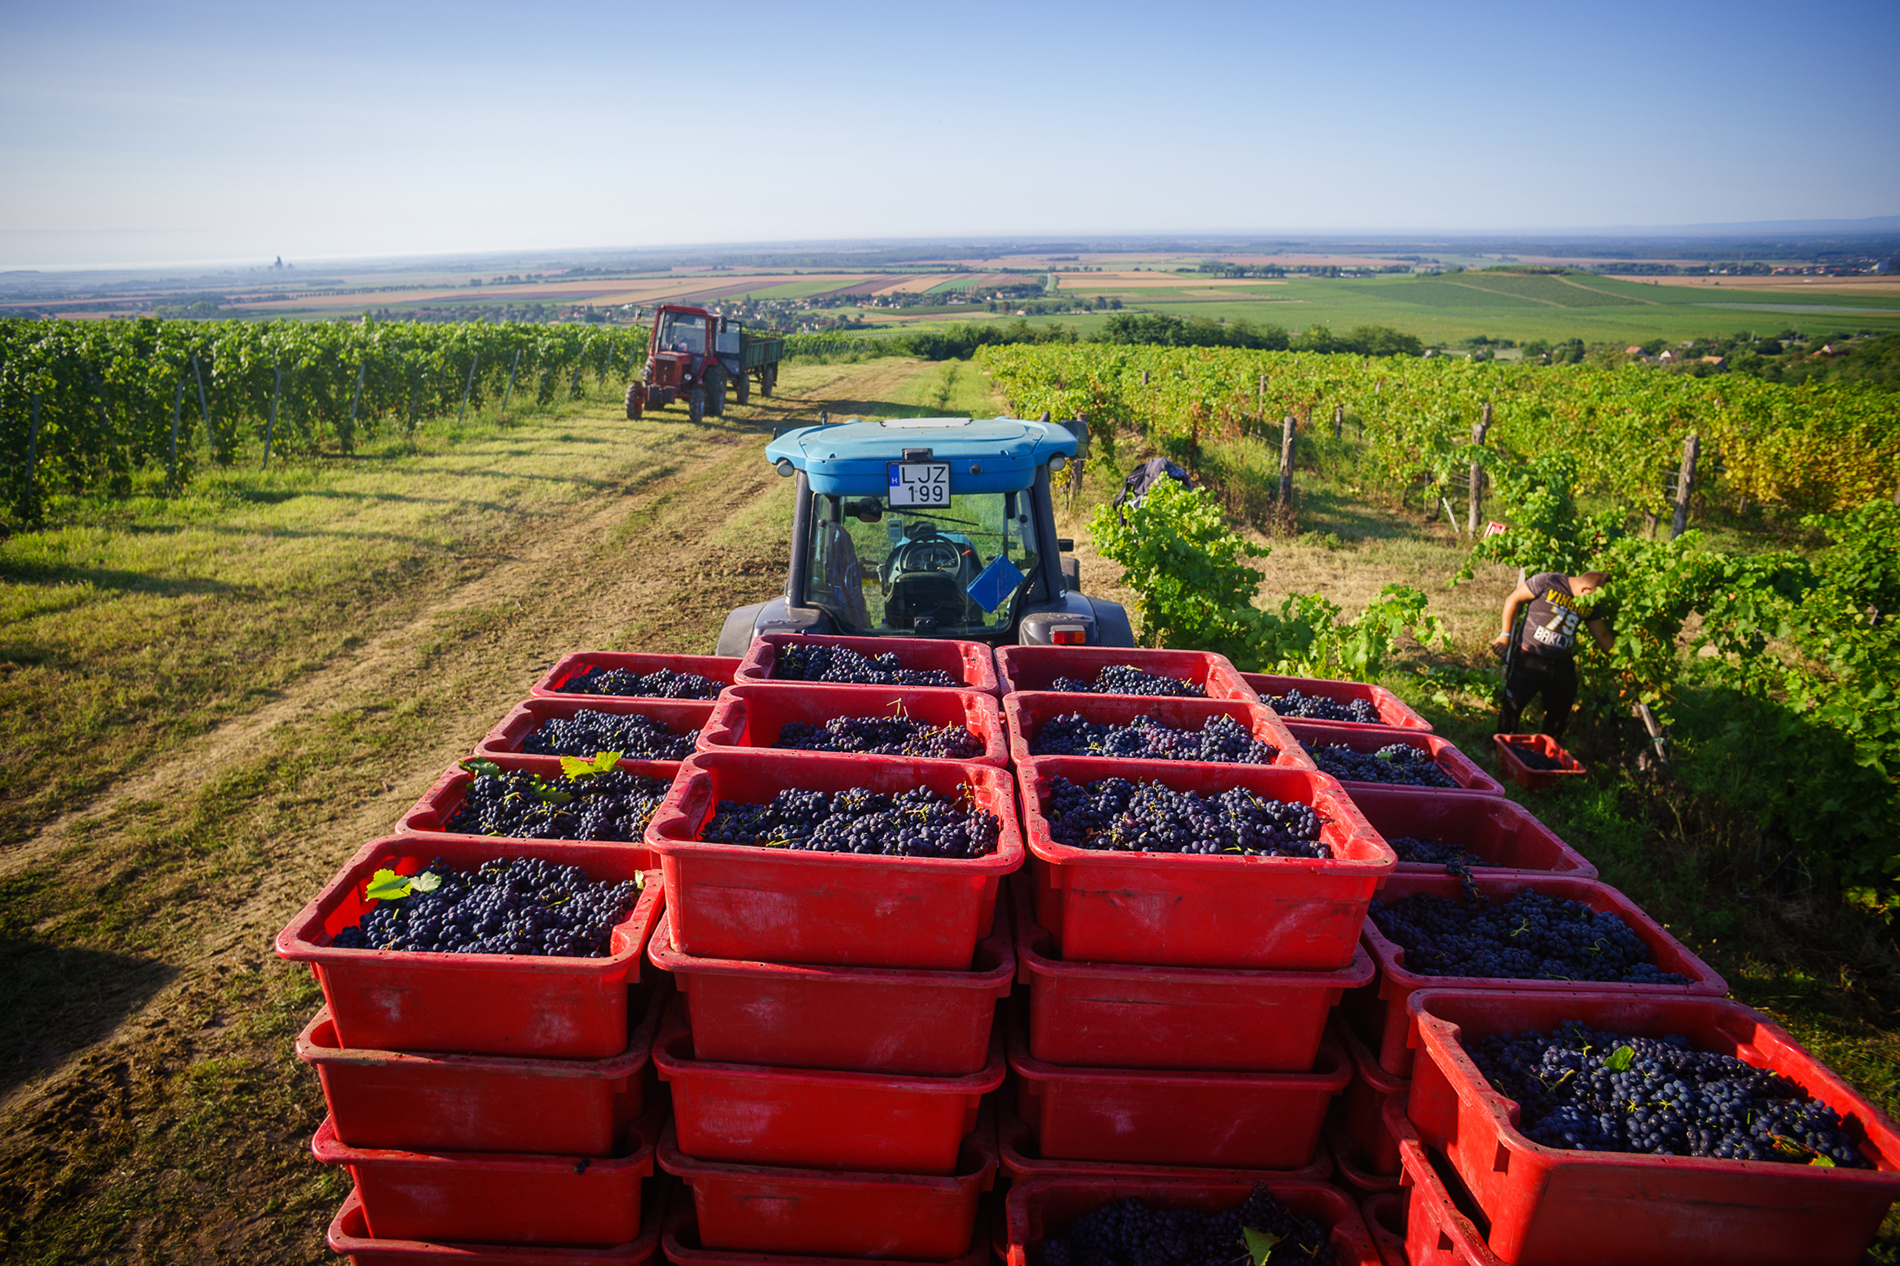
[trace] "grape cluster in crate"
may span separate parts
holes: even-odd
[[[329,1108],[311,1150],[353,1180],[329,1243],[359,1266],[452,1261],[505,1265],[835,1266],[841,1260],[1045,1266],[1671,1263],[1857,1262],[1900,1186],[1900,1137],[1878,1112],[1761,1015],[1725,999],[1726,984],[1405,704],[1374,685],[1258,676],[1201,653],[775,635],[738,658],[587,651],[565,657],[383,837],[361,848],[278,938],[278,953],[312,965],[326,1003],[297,1040]],[[1582,771],[1566,753],[1505,738],[1496,760],[1552,777]]]

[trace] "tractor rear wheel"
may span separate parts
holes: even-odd
[[[760,394],[764,398],[771,398],[776,385],[777,365],[772,363],[764,369],[761,380]]]
[[[705,412],[715,417],[722,417],[725,409],[727,389],[727,377],[724,369],[716,365],[707,374],[704,382]]]
[[[629,384],[625,398],[625,407],[626,417],[630,420],[640,420],[643,410],[643,395],[640,384]]]
[[[701,423],[704,418],[706,407],[706,399],[704,390],[700,387],[695,387],[688,394],[687,400],[689,421],[695,424]]]

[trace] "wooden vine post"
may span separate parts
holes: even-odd
[[[211,423],[208,410],[208,400],[196,352],[191,355],[191,365],[196,383],[201,410],[201,421],[204,428],[204,438],[208,443],[211,438]]]
[[[1687,528],[1691,494],[1693,488],[1700,445],[1699,435],[1691,434],[1685,442],[1682,462],[1678,476],[1672,532],[1672,539],[1680,537]]]
[[[29,432],[29,442],[24,503],[30,518],[38,519],[38,508],[36,475],[37,459],[37,445],[40,432],[42,396],[36,392],[31,398],[31,412]]]
[[[479,363],[479,351],[472,356],[470,370],[465,385],[465,389],[458,418],[458,427],[465,419],[466,412],[476,374],[477,367]],[[578,381],[578,372],[575,379]]]
[[[184,387],[182,375],[177,379],[174,409],[170,433],[170,447],[168,471],[168,487],[175,491],[177,487],[177,468],[179,427],[181,418]]]
[[[361,392],[364,384],[367,361],[360,362],[352,397],[349,415],[348,431],[343,446],[346,452],[353,450],[353,438]]]
[[[1283,418],[1280,467],[1279,499],[1282,505],[1290,504],[1293,478],[1293,462],[1296,426],[1295,417],[1290,413]]]
[[[1467,526],[1468,534],[1475,539],[1482,523],[1482,505],[1484,481],[1484,469],[1478,461],[1474,460],[1470,464],[1469,477],[1470,481]],[[1473,426],[1472,441],[1474,447],[1482,446],[1493,419],[1493,405],[1488,400],[1483,406],[1480,421]]]
[[[1082,454],[1086,453],[1086,446],[1078,446],[1078,456],[1069,464],[1069,480],[1067,494],[1067,509],[1072,511],[1077,489],[1084,475],[1086,459]],[[1083,437],[1087,435],[1088,424],[1086,415],[1077,413],[1076,420],[1081,425]]]
[[[517,347],[514,355],[507,386],[501,408],[504,418],[516,378],[522,348]]]
[[[1336,441],[1343,437],[1343,428],[1345,417],[1345,411],[1343,403],[1335,403],[1333,417],[1333,436]]]
[[[282,381],[281,362],[274,367],[274,383],[272,400],[265,438],[262,463],[259,471],[267,471],[277,415]]]

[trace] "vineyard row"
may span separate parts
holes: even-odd
[[[84,322],[0,319],[0,458],[6,475],[0,498],[13,522],[32,522],[48,489],[72,492],[128,488],[134,471],[160,467],[173,487],[183,486],[203,459],[229,466],[247,446],[260,446],[264,461],[310,455],[331,447],[347,454],[362,439],[479,409],[490,402],[543,406],[581,392],[586,374],[601,382],[637,371],[646,346],[647,330],[535,325],[381,323],[335,324],[139,320]]]
[[[1118,426],[1193,449],[1204,441],[1281,431],[1283,418],[1293,416],[1302,432],[1355,418],[1373,475],[1403,490],[1425,484],[1431,496],[1467,484],[1472,463],[1566,452],[1575,462],[1583,485],[1616,498],[1636,512],[1667,515],[1671,509],[1662,471],[1674,469],[1690,436],[1698,437],[1703,460],[1724,470],[1724,495],[1803,513],[1832,513],[1894,495],[1900,484],[1900,405],[1892,393],[1855,384],[1781,385],[1739,376],[1698,378],[1642,368],[1546,367],[1460,360],[1089,344],[993,345],[978,354],[1018,416],[1085,417],[1096,440],[1112,447]]]

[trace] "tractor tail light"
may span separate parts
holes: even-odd
[[[1052,644],[1063,645],[1077,645],[1086,643],[1086,630],[1079,626],[1059,626],[1051,629],[1050,634],[1050,640]]]

